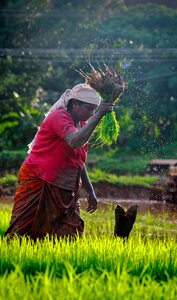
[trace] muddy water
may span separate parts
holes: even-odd
[[[115,206],[119,204],[125,208],[127,208],[132,205],[134,204],[138,204],[138,212],[145,214],[149,212],[155,215],[162,215],[166,214],[170,217],[169,218],[177,221],[177,205],[168,204],[164,202],[158,201],[138,199],[139,200],[133,200],[129,199],[123,200],[119,200],[108,198],[99,198],[98,209],[108,209],[111,205]],[[13,203],[13,197],[0,197],[0,200],[1,206],[9,204],[10,205],[14,204]],[[84,210],[87,206],[87,202],[84,197],[80,199],[81,206]]]
[[[9,196],[5,196],[7,197],[0,197],[0,204],[3,204],[1,205],[6,204],[13,204],[13,197]]]
[[[132,199],[125,200],[107,199],[102,198],[104,199],[99,199],[98,209],[106,209],[111,205],[115,206],[118,204],[127,209],[130,206],[134,204],[138,204],[138,212],[142,212],[140,213],[145,214],[149,212],[155,215],[162,215],[167,214],[169,218],[169,219],[176,220],[177,222],[177,205],[168,204],[160,201],[146,200],[140,199],[142,200],[130,200]],[[85,199],[81,199],[81,208],[86,208],[87,204],[87,203]]]

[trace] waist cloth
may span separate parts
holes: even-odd
[[[10,225],[5,234],[9,237],[11,237],[15,234],[21,236],[26,235],[35,240],[38,238],[42,238],[48,234],[51,236],[55,235],[58,237],[69,236],[73,236],[77,234],[81,236],[84,230],[84,222],[80,215],[80,210],[78,196],[78,190],[74,193],[71,191],[65,190],[46,182],[41,179],[34,176],[24,163],[23,164],[19,172],[18,179],[18,187],[17,187],[14,199],[14,203]]]

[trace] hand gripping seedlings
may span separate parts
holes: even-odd
[[[133,227],[134,221],[135,223],[137,212],[138,206],[137,204],[129,207],[126,211],[119,205],[116,206],[115,211],[115,219],[114,236],[116,237],[120,237],[124,239],[128,239],[130,233]]]
[[[100,66],[97,71],[91,64],[89,64],[91,68],[91,73],[86,73],[81,70],[79,72],[85,79],[86,83],[88,84],[98,92],[103,100],[104,101],[108,101],[113,104],[117,103],[120,99],[119,98],[125,89],[126,85],[121,75],[116,73],[115,70],[111,69],[104,63],[104,70],[102,70]],[[113,143],[115,143],[119,134],[119,128],[120,128],[118,120],[117,121],[115,112],[110,112],[103,117],[99,125],[96,130],[97,136],[96,142],[100,142],[101,145],[105,145],[109,146]]]

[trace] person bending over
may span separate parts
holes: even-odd
[[[66,90],[57,102],[52,106],[37,132],[35,137],[30,146],[29,154],[23,163],[19,171],[18,178],[18,186],[16,190],[10,225],[5,234],[10,238],[16,234],[19,236],[27,235],[34,240],[45,237],[46,235],[59,237],[68,236],[82,235],[84,230],[84,222],[80,215],[79,204],[79,189],[82,184],[88,196],[88,204],[87,211],[93,213],[97,208],[97,198],[87,173],[85,165],[88,148],[88,141],[97,125],[105,114],[113,111],[113,105],[107,102],[101,100],[96,91],[87,84],[83,83],[75,86],[70,90]]]

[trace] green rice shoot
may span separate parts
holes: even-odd
[[[86,73],[79,69],[79,73],[85,78],[85,82],[97,91],[100,95],[103,101],[108,101],[111,103],[116,104],[120,100],[119,98],[122,93],[126,87],[125,83],[121,75],[116,73],[115,70],[111,69],[104,63],[104,69],[102,69],[99,64],[99,67],[97,71],[91,64],[89,64],[91,68],[91,73]],[[96,134],[96,143],[101,146],[109,146],[114,143],[116,143],[120,130],[120,126],[116,116],[115,112],[111,112],[106,114],[102,119],[99,125],[95,130]]]
[[[157,215],[138,213],[136,221],[128,241],[124,243],[120,238],[114,238],[113,234],[114,224],[114,205],[108,204],[107,209],[99,209],[93,214],[89,214],[82,209],[81,214],[85,222],[85,232],[83,238],[78,237],[72,241],[65,239],[55,239],[51,240],[47,237],[42,241],[33,242],[24,237],[21,240],[17,237],[9,242],[3,237],[3,233],[9,224],[11,213],[11,207],[1,207],[0,214],[0,226],[1,230],[0,245],[0,299],[64,299],[68,300],[77,299],[123,299],[165,299],[176,299],[177,291],[177,234],[175,217],[169,219],[168,214]]]
[[[99,125],[96,129],[95,131],[97,135],[96,142],[97,143],[101,143],[101,145],[105,145],[110,146],[112,143],[116,143],[117,139],[119,134],[120,128],[119,122],[117,121],[115,112],[113,112],[106,114],[101,120],[101,121]]]

